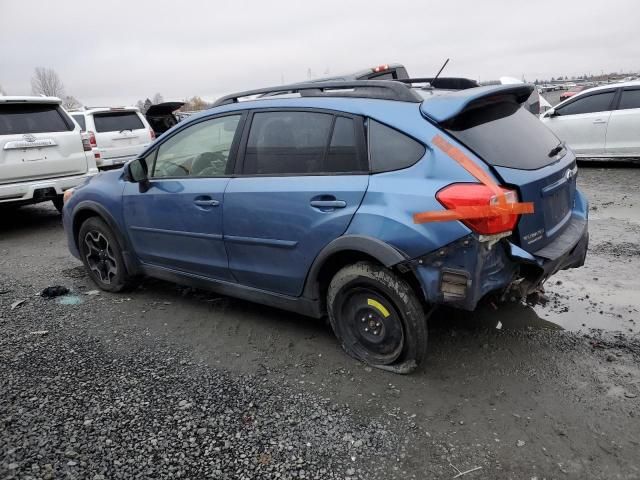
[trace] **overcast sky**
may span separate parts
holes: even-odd
[[[199,95],[210,101],[223,93],[307,79],[309,68],[314,76],[344,73],[388,62],[403,62],[413,76],[433,76],[447,56],[452,59],[444,74],[486,80],[508,75],[533,81],[537,78],[640,69],[640,0],[475,0],[405,1],[401,0],[245,1],[160,0],[94,1],[0,0],[0,84],[8,94],[30,94],[30,79],[36,66],[56,69],[68,92],[88,105],[133,103],[159,92],[169,101]]]

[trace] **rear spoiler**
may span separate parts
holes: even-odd
[[[422,114],[437,123],[443,123],[456,117],[466,110],[473,108],[479,104],[491,103],[493,101],[504,101],[506,97],[520,104],[526,101],[534,90],[534,86],[529,84],[518,84],[514,85],[495,85],[462,90],[438,96],[435,95],[425,100],[420,107]]]

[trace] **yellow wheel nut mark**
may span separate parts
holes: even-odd
[[[368,305],[373,307],[377,309],[385,318],[389,316],[390,312],[379,302],[373,299],[367,299],[367,301]]]

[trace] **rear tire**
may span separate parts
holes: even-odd
[[[327,307],[331,325],[344,350],[351,356],[372,366],[397,373],[410,373],[420,364],[426,355],[427,343],[427,316],[417,295],[406,281],[386,268],[367,262],[360,262],[344,267],[334,276],[330,284],[327,295]]]
[[[100,289],[111,292],[117,292],[121,291],[130,285],[131,278],[126,269],[120,246],[111,230],[103,220],[97,217],[91,217],[81,225],[78,237],[78,246],[82,260],[92,280]]]
[[[62,213],[62,211],[64,204],[63,197],[62,195],[58,195],[55,199],[52,200],[52,202],[55,207],[58,211],[60,213]]]

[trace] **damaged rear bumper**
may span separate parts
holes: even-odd
[[[551,276],[560,270],[579,267],[584,264],[588,245],[588,223],[585,215],[578,214],[573,216],[569,224],[555,241],[543,249],[532,254],[522,249],[505,238],[483,238],[475,234],[471,234],[433,252],[405,263],[401,268],[411,268],[420,281],[426,301],[432,304],[444,304],[467,310],[474,310],[481,299],[490,293],[507,294],[523,298],[537,289]]]

